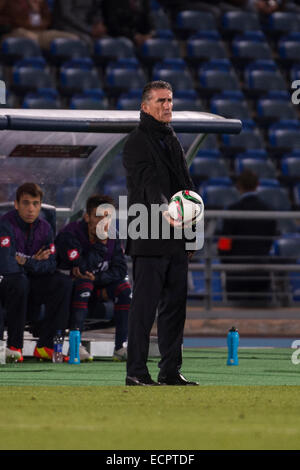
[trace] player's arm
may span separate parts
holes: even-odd
[[[0,221],[0,274],[3,275],[10,273],[19,273],[23,271],[23,270],[16,260],[16,252],[14,232],[13,231],[8,223]]]
[[[23,264],[25,271],[26,271],[32,274],[42,274],[51,273],[55,272],[56,268],[56,263],[55,248],[54,241],[53,232],[51,228],[49,228],[48,235],[44,242],[44,244],[31,258],[27,258],[25,263]]]
[[[105,286],[111,283],[121,280],[125,278],[127,274],[127,265],[125,257],[123,248],[120,240],[116,239],[114,252],[108,268],[106,271],[99,271],[96,275],[96,280],[101,286]]]

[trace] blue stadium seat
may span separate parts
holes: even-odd
[[[283,120],[271,125],[269,128],[269,142],[272,148],[276,148],[293,149],[300,148],[300,122],[296,120]]]
[[[256,61],[245,67],[244,72],[244,76],[245,86],[248,92],[254,92],[258,95],[264,94],[272,90],[276,91],[287,90],[287,85],[281,73],[274,62],[270,61]]]
[[[202,183],[202,184],[199,188],[199,193],[202,194],[202,198],[206,208],[215,208],[224,209],[229,205],[235,202],[239,199],[239,193],[237,189],[233,184],[231,178],[212,178]]]
[[[236,155],[236,158],[241,158],[239,159],[245,158],[249,158],[256,159],[265,160],[268,158],[268,154],[266,150],[264,149],[259,149],[248,149],[245,151]]]
[[[300,233],[285,233],[284,235],[274,241],[273,246],[273,252],[275,256],[287,258],[300,259]]]
[[[278,43],[278,54],[280,58],[287,62],[286,66],[287,65],[289,68],[293,61],[298,61],[300,56],[300,32],[294,32],[282,37],[281,37]]]
[[[299,31],[300,15],[294,12],[278,11],[268,15],[267,21],[265,25],[265,31],[269,34],[277,35],[281,35],[284,33],[289,33],[294,31],[297,32]]]
[[[261,29],[259,17],[256,12],[251,12],[239,10],[240,11],[229,11],[224,13],[222,17],[222,31],[225,33],[229,33],[233,34],[238,32],[251,31],[257,31]]]
[[[127,38],[123,37],[106,37],[104,38],[98,39],[95,41],[94,52],[94,57],[96,62],[106,63],[109,61],[116,60],[122,58],[131,58],[135,57],[135,53],[134,46],[131,40]]]
[[[18,94],[23,94],[30,91],[36,91],[41,88],[55,88],[55,80],[47,66],[46,67],[34,64],[30,65],[23,65],[22,60],[21,63],[17,63],[17,65],[13,67],[12,81],[11,86],[14,91]]]
[[[144,42],[139,51],[140,55],[142,61],[147,62],[154,63],[167,58],[177,58],[181,56],[180,52],[179,43],[174,39],[154,38],[150,38]]]
[[[204,271],[200,270],[198,271],[192,271],[191,276],[191,283],[188,293],[189,297],[200,297],[208,295],[206,281],[205,283]],[[211,297],[213,301],[219,302],[223,300],[223,291],[222,284],[221,273],[217,271],[212,271],[212,275],[210,287],[211,287]],[[219,260],[212,259],[212,264],[215,265],[220,263]],[[200,263],[203,264],[203,260],[199,260]]]
[[[116,104],[116,108],[119,110],[136,110],[140,109],[142,94],[142,89],[136,89],[138,90],[132,89],[134,90],[130,90],[126,93],[122,93],[119,97]]]
[[[244,158],[236,157],[234,164],[236,174],[238,175],[244,171],[244,170],[248,169],[252,171],[260,178],[269,178],[273,179],[276,178],[276,169],[273,163],[270,159],[250,158]]]
[[[287,177],[293,180],[300,180],[300,158],[298,157],[286,156],[281,159],[281,169],[282,175]]]
[[[212,95],[218,92],[226,90],[239,90],[239,82],[237,76],[234,71],[232,67],[227,68],[226,64],[227,60],[223,61],[219,61],[220,65],[215,61],[208,62],[200,66],[198,70],[198,76],[200,88],[199,89],[199,93],[207,96],[208,93]]]
[[[213,14],[209,12],[202,11],[188,10],[183,10],[176,15],[175,23],[174,25],[175,31],[185,37],[189,36],[193,32],[204,30],[216,30],[218,29],[216,20]]]
[[[52,63],[56,64],[60,64],[64,62],[73,58],[81,58],[90,56],[90,52],[88,46],[84,41],[79,39],[61,38],[56,38],[51,42],[50,46],[49,55],[49,59]]]
[[[1,46],[1,62],[10,65],[14,64],[18,60],[22,58],[29,57],[42,57],[42,52],[37,42],[26,38],[16,37],[9,37],[4,39],[3,40]]]
[[[86,90],[79,94],[73,95],[70,101],[70,109],[80,109],[103,110],[108,109],[108,102],[102,89],[97,89],[95,90]]]
[[[265,124],[267,125],[275,121],[289,119],[297,119],[297,113],[294,105],[292,104],[290,96],[287,91],[283,91],[279,92],[275,91],[276,92],[269,92],[266,96],[261,97],[257,100],[256,105],[257,116],[261,124]]]
[[[264,144],[263,138],[258,129],[251,120],[243,121],[243,125],[241,133],[236,135],[232,134],[221,135],[222,149],[226,155],[233,155],[249,149],[256,149],[263,148]]]
[[[216,134],[207,134],[204,140],[201,144],[201,149],[198,151],[208,151],[206,150],[213,151],[219,151],[218,146],[218,139]]]
[[[296,63],[293,63],[295,64],[291,66],[290,71],[290,77],[292,81],[300,79],[300,64]]]
[[[166,39],[174,39],[175,37],[174,32],[170,29],[156,29],[154,32],[152,37]]]
[[[291,210],[291,202],[289,198],[289,194],[287,188],[280,185],[279,181],[272,179],[266,179],[261,178],[259,181],[259,184],[257,188],[257,191],[260,197],[274,210]]]
[[[272,60],[272,51],[262,32],[258,31],[253,32],[251,31],[235,37],[232,43],[232,57],[237,65],[242,67],[248,62],[256,60]]]
[[[57,91],[54,89],[40,89],[35,92],[27,93],[24,97],[22,105],[22,108],[29,109],[57,109],[61,108],[61,103]]]
[[[193,78],[188,70],[174,70],[161,68],[157,68],[153,71],[152,80],[160,80],[169,82],[172,86],[174,92],[181,90],[189,90],[194,88]]]
[[[223,42],[219,39],[203,37],[199,36],[190,38],[186,42],[186,60],[192,63],[199,63],[199,61],[206,61],[212,59],[222,59],[227,57],[227,51]]]
[[[224,159],[220,158],[202,157],[196,157],[193,161],[190,168],[190,172],[193,179],[198,185],[202,179],[204,180],[212,178],[223,177],[229,177],[229,170]]]
[[[141,67],[129,67],[120,65],[120,62],[116,64],[111,64],[107,66],[105,74],[105,85],[107,88],[109,93],[115,93],[119,94],[121,90],[124,92],[133,89],[142,89],[147,81],[145,73]]]
[[[60,68],[60,81],[59,86],[61,93],[65,96],[70,96],[76,93],[81,92],[85,90],[96,89],[102,89],[102,83],[99,76],[97,69],[94,67],[86,69],[85,68],[68,66]]]
[[[237,91],[236,93],[222,93],[218,95],[213,96],[210,102],[210,109],[212,113],[220,115],[227,118],[251,119],[250,111],[248,105],[241,92]]]

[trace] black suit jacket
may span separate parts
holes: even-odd
[[[146,206],[148,210],[148,227],[150,227],[151,221],[151,204],[168,204],[171,198],[177,191],[186,189],[195,190],[194,185],[190,177],[184,156],[180,158],[170,154],[167,147],[160,141],[156,140],[138,126],[129,136],[125,144],[123,152],[123,162],[126,172],[128,195],[128,207],[138,203]],[[161,234],[158,239],[150,238],[146,240],[140,238],[136,240],[132,239],[128,233],[126,253],[132,256],[158,256],[172,254],[182,247],[186,240],[176,240],[173,238],[169,240],[162,239]],[[168,223],[161,217],[160,217],[160,224]],[[128,216],[129,225],[134,218]]]

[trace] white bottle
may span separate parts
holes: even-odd
[[[6,341],[0,340],[0,365],[6,363]]]

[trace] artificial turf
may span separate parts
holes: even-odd
[[[240,366],[226,367],[226,349],[195,349],[184,351],[184,362],[183,371],[188,378],[199,380],[200,387],[124,387],[125,363],[115,363],[105,359],[77,366],[28,362],[0,366],[0,450],[89,450],[123,450],[172,449],[179,450],[224,449],[300,449],[300,366],[291,363],[292,349],[244,350],[239,351]],[[158,358],[152,358],[149,362],[150,372],[156,377]]]

